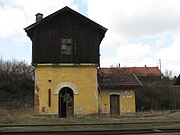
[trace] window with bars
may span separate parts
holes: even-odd
[[[61,38],[61,53],[64,55],[68,55],[75,54],[75,50],[76,52],[75,48],[75,44],[72,43],[72,38]]]

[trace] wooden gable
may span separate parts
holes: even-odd
[[[32,41],[32,64],[47,63],[88,63],[99,64],[99,46],[104,36],[107,29],[100,25],[96,23],[68,7],[64,7],[64,8],[54,13],[35,23],[25,28],[25,30]]]

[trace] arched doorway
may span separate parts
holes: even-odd
[[[110,113],[112,116],[116,116],[119,115],[119,95],[110,95]]]
[[[71,88],[65,87],[61,89],[59,93],[59,103],[58,107],[59,105],[58,111],[59,109],[59,117],[72,117],[74,113],[74,94]]]

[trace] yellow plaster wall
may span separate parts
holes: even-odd
[[[119,99],[120,111],[118,112],[123,113],[134,113],[136,112],[135,99],[135,94],[134,90],[125,90],[119,89],[121,90],[113,89],[101,89],[100,92],[100,112],[103,114],[110,114],[110,95],[119,95]]]
[[[42,114],[58,114],[58,97],[59,95],[54,91],[57,90],[58,86],[62,84],[69,84],[73,86],[79,94],[74,94],[74,114],[94,114],[98,113],[98,101],[97,80],[97,69],[95,65],[89,65],[80,66],[82,65],[74,66],[59,66],[47,65],[43,65],[41,66],[37,66],[35,69],[35,83],[37,86],[39,90],[39,113]],[[48,103],[48,90],[51,89],[51,105],[49,108]],[[51,82],[47,81],[51,79]]]

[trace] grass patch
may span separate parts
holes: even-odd
[[[24,118],[30,116],[34,115],[33,114],[33,112],[32,108],[28,108],[14,109],[0,108],[0,124],[3,123],[9,124],[13,122],[11,121],[16,118]]]
[[[135,114],[123,115],[118,117],[102,116],[101,115],[97,116],[85,116],[79,117],[65,118],[61,118],[49,116],[35,116],[30,113],[21,115],[20,114],[16,116],[12,115],[10,117],[6,118],[0,119],[0,132],[3,131],[62,131],[83,130],[92,130],[119,129],[137,128],[166,127],[176,127],[180,128],[180,116],[180,112],[162,111],[158,111],[160,112],[139,112]],[[2,125],[37,125],[35,126],[19,126],[5,127]],[[85,125],[87,124],[105,124],[103,125]],[[45,126],[43,125],[48,125],[50,124],[54,126]],[[72,125],[67,125],[67,124],[71,124]],[[78,124],[82,124],[83,125],[78,125]]]
[[[156,122],[171,121],[175,121],[180,119],[180,112],[173,112],[173,113],[169,111],[151,112],[142,112],[134,114],[118,116],[119,117],[101,116],[102,115],[96,116],[85,116],[79,117],[65,118],[61,118],[49,116],[35,116],[31,114],[33,113],[28,113],[24,111],[25,112],[18,113],[11,115],[11,114],[7,112],[0,116],[6,116],[2,118],[1,117],[0,124],[22,124],[32,125],[37,124],[35,125],[48,124],[55,124],[82,123],[82,124],[85,123],[91,124],[92,123],[125,123],[144,122]]]

